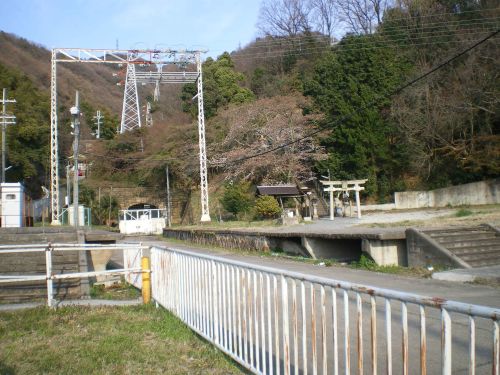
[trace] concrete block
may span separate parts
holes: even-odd
[[[370,255],[377,264],[382,266],[391,265],[407,266],[408,264],[406,245],[405,240],[385,240],[363,239],[362,242],[362,251]]]

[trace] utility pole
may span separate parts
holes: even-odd
[[[76,91],[75,106],[71,107],[70,112],[72,116],[72,125],[71,125],[74,130],[73,157],[74,161],[73,200],[73,218],[75,228],[79,228],[79,216],[78,214],[79,200],[78,193],[79,195],[78,177],[79,179],[78,166],[79,138],[80,134],[80,122],[79,117],[80,113],[79,104],[79,93],[80,92]]]
[[[16,103],[16,99],[8,100],[7,97],[7,89],[3,87],[2,106],[2,115],[0,116],[2,120],[2,160],[1,181],[2,183],[6,182],[5,176],[6,166],[6,129],[7,125],[15,124],[15,116],[11,115],[7,115],[6,110],[7,103]]]
[[[169,168],[167,164],[166,169],[166,173],[167,193],[167,223],[168,227],[171,227],[171,205],[170,192],[169,173]]]
[[[70,164],[68,163],[66,167],[66,178],[67,192],[66,197],[67,195],[67,201],[66,203],[68,208],[69,208],[71,201],[70,196],[71,198],[71,190],[70,171]]]
[[[96,120],[97,125],[96,138],[99,139],[100,139],[101,129],[101,120],[104,119],[104,116],[101,115],[101,111],[97,109],[96,116],[92,117]]]
[[[146,120],[146,126],[149,127],[153,126],[153,121],[151,104],[148,100],[146,107],[146,114],[145,118]]]

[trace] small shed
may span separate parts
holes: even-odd
[[[23,227],[24,211],[24,186],[20,183],[0,183],[1,191],[1,227]]]
[[[276,198],[285,197],[301,197],[302,193],[296,185],[277,185],[267,186],[257,186],[257,191],[259,195],[268,195],[272,196]]]
[[[278,200],[284,212],[283,218],[289,217],[296,221],[298,216],[300,215],[301,207],[302,205],[302,216],[305,218],[309,216],[310,209],[309,208],[309,202],[307,198],[307,192],[300,188],[294,184],[289,184],[285,185],[277,185],[257,186],[257,193],[260,195],[268,195],[273,197]],[[288,198],[293,198],[295,207],[286,209],[283,204],[283,200]],[[299,223],[297,222],[290,222],[289,224]]]

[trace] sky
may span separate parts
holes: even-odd
[[[144,49],[169,48],[208,49],[207,56],[215,57],[226,51],[230,52],[246,45],[257,37],[257,23],[260,0],[29,0],[0,0],[0,30],[17,35],[48,48],[116,48],[118,42],[119,49]]]

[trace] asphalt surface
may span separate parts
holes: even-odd
[[[361,270],[338,266],[326,267],[280,257],[253,255],[240,255],[233,251],[216,250],[196,245],[187,245],[155,239],[154,237],[131,237],[124,238],[124,242],[141,242],[145,245],[174,248],[202,254],[210,255],[252,264],[322,277],[333,280],[345,281],[361,285],[389,289],[426,296],[468,303],[500,308],[500,288],[484,285],[479,285],[432,279],[427,279]]]
[[[146,245],[182,250],[197,254],[203,254],[273,269],[279,272],[284,270],[309,276],[326,278],[332,281],[345,281],[369,288],[383,288],[430,298],[442,302],[450,300],[500,309],[500,289],[484,285],[475,285],[379,273],[336,266],[326,267],[279,257],[252,255],[210,249],[199,246],[186,245],[145,237],[127,237],[126,242],[141,242]],[[439,373],[441,364],[441,311],[437,308],[426,307],[427,354],[427,373]],[[467,315],[453,314],[453,374],[468,374],[468,340],[469,336]],[[491,346],[492,330],[491,321],[476,318],[476,374],[491,372]],[[320,349],[321,337],[319,325],[315,336],[310,335],[311,311],[316,310],[317,320],[320,316],[320,292],[318,285],[314,287],[316,302],[314,309],[311,304],[311,284],[305,282],[305,292],[307,297],[304,302],[298,301],[299,321],[307,320],[305,336],[300,323],[297,331],[298,343],[305,337],[309,347],[314,340]],[[410,374],[419,371],[420,345],[419,313],[418,305],[408,303],[408,322]],[[402,372],[401,336],[402,332],[402,303],[392,299],[392,313],[393,369],[394,373]],[[384,298],[376,298],[376,318],[378,329],[377,339],[379,350],[377,367],[381,374],[386,372],[385,353],[385,313]],[[350,354],[352,370],[357,366],[359,343],[359,336],[357,336],[356,300],[355,295],[350,293],[348,308],[350,319],[349,326],[351,341]],[[365,351],[365,371],[371,372],[370,336],[371,328],[369,295],[363,297],[363,313],[361,341]],[[344,326],[345,316],[341,290],[337,291],[338,314],[339,362],[341,373],[344,366],[342,341],[346,331]],[[333,304],[332,295],[328,288],[325,303],[327,314],[326,320],[327,350],[329,359],[333,357],[331,313]],[[261,315],[256,309],[254,324],[259,324],[266,331],[271,322],[266,314]],[[229,297],[226,307],[228,317],[235,316],[235,308],[238,303],[231,307]],[[228,296],[232,295],[234,284],[228,283],[224,287]],[[276,337],[282,337],[281,333],[264,339],[276,343]],[[301,316],[301,303],[305,303],[306,317]],[[309,351],[308,370],[312,371],[311,364],[313,360]],[[283,298],[280,285],[277,297],[280,302]],[[288,306],[292,306],[291,292],[288,292]],[[264,289],[261,299],[266,302],[266,293]],[[283,325],[280,319],[277,329],[282,330]],[[292,364],[296,356],[291,352]],[[296,341],[291,340],[290,345],[292,348]],[[301,372],[303,366],[300,359],[299,364]],[[252,310],[248,301],[247,309]],[[289,288],[293,288],[288,280]]]

